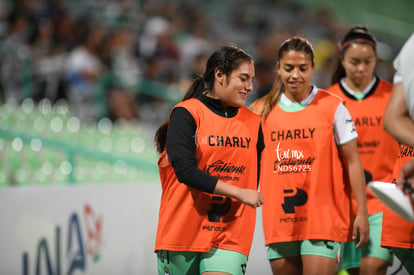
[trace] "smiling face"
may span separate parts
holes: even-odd
[[[283,53],[278,63],[277,68],[277,73],[281,79],[284,85],[285,89],[285,94],[288,98],[294,102],[299,102],[306,98],[310,94],[311,88],[309,83],[314,71],[314,66],[310,57],[309,54],[303,51],[290,50]]]
[[[365,89],[369,84],[373,78],[376,62],[376,54],[374,49],[371,45],[367,44],[357,43],[352,43],[346,50],[341,61],[346,73],[346,78],[345,82],[347,86],[356,91],[361,91]]]
[[[216,68],[215,75],[214,93],[209,96],[220,99],[223,105],[227,106],[238,107],[245,106],[245,102],[248,94],[253,90],[253,80],[255,76],[254,64],[250,61],[243,61],[240,65],[231,72],[228,76],[224,74],[221,70],[217,69]]]

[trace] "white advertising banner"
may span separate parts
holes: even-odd
[[[15,275],[62,275],[71,274],[106,275],[157,274],[156,257],[153,252],[161,191],[160,184],[154,183],[139,183],[135,184],[82,185],[47,187],[40,186],[8,188],[0,189],[0,218],[2,222],[0,238],[0,274]],[[266,258],[259,215],[256,233],[247,269],[247,274],[271,274],[269,265]]]
[[[0,217],[2,221],[0,240],[1,255],[0,260],[0,274],[21,274],[26,275],[59,274],[156,274],[156,259],[153,251],[160,193],[160,186],[156,184],[126,184],[124,185],[86,185],[47,187],[23,187],[0,189]]]

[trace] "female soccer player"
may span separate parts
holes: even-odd
[[[262,208],[265,242],[268,247],[267,254],[274,275],[275,274],[335,274],[336,260],[340,243],[360,236],[358,246],[364,244],[368,238],[369,231],[364,177],[356,141],[357,135],[352,118],[339,97],[311,85],[310,80],[315,68],[313,49],[308,41],[299,37],[292,37],[281,45],[276,66],[277,78],[273,88],[269,94],[258,100],[254,105],[254,109],[261,115],[265,147],[262,154],[260,190],[266,198],[266,203]],[[351,220],[351,188],[357,201],[358,211],[352,227]]]
[[[258,183],[258,161],[264,145],[259,116],[244,106],[247,95],[252,91],[255,73],[253,59],[242,49],[232,46],[222,46],[209,57],[204,74],[195,79],[182,101],[173,108],[168,122],[160,127],[156,134],[156,144],[161,155],[158,163],[162,187],[162,194],[155,248],[158,258],[158,274],[244,274],[255,228],[256,208],[262,205],[264,201],[263,195],[257,191]]]
[[[375,71],[377,60],[376,48],[377,43],[373,35],[369,33],[367,28],[358,26],[350,29],[341,42],[340,47],[340,55],[336,71],[332,78],[333,85],[327,89],[341,97],[353,117],[358,135],[358,149],[364,170],[366,183],[370,181],[380,181],[391,182],[393,168],[399,151],[398,144],[383,128],[384,113],[391,94],[392,84],[376,76]],[[370,237],[367,243],[359,248],[355,248],[355,242],[343,243],[341,247],[341,267],[352,274],[372,274],[385,275],[388,267],[392,263],[393,255],[389,249],[381,247],[382,215],[384,204],[367,189],[367,200],[370,228]]]

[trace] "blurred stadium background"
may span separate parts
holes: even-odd
[[[328,87],[337,56],[337,44],[348,28],[356,24],[367,26],[379,41],[377,75],[391,81],[393,73],[392,61],[405,40],[414,31],[414,2],[410,0],[387,1],[383,0],[345,1],[301,0],[152,1],[112,0],[0,0],[0,196],[3,208],[0,217],[12,223],[10,232],[14,237],[8,240],[18,255],[16,259],[0,265],[0,272],[5,271],[29,274],[35,263],[22,264],[22,250],[36,251],[35,243],[43,235],[50,236],[39,228],[35,240],[21,241],[27,232],[21,229],[19,218],[29,215],[27,209],[40,203],[34,199],[54,194],[56,189],[73,187],[103,189],[115,186],[121,189],[125,186],[139,192],[136,199],[155,198],[150,205],[134,205],[143,209],[129,209],[130,212],[141,211],[156,215],[158,209],[159,187],[157,159],[153,138],[156,129],[166,118],[170,109],[180,98],[194,75],[201,72],[207,56],[218,46],[224,43],[237,44],[252,54],[256,62],[255,90],[249,97],[250,101],[266,93],[273,80],[273,68],[278,46],[291,35],[300,35],[308,39],[314,46],[317,68],[313,81],[320,88]],[[137,257],[147,257],[140,261],[141,269],[131,264],[132,256],[128,260],[132,267],[122,274],[151,274],[155,264],[152,253],[152,234],[145,249],[137,242],[137,249],[144,250]],[[156,220],[153,216],[152,223],[143,230],[154,234]],[[32,188],[41,188],[43,196],[30,196]],[[58,224],[59,218],[43,216],[51,224]],[[84,267],[82,274],[103,274]],[[27,195],[24,201],[14,201],[10,198],[20,198],[19,191]],[[42,260],[38,260],[44,271],[53,270]],[[65,216],[67,209],[58,208],[59,216]],[[15,216],[11,207],[7,201],[19,210]],[[93,195],[85,200],[95,202]],[[140,220],[135,215],[125,217]],[[152,266],[148,269],[142,269],[142,265]],[[258,274],[251,266],[251,274]]]

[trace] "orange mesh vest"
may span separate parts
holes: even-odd
[[[383,128],[383,115],[391,93],[392,84],[380,79],[373,93],[367,97],[361,100],[355,100],[346,96],[338,83],[330,87],[328,90],[338,95],[342,98],[354,121],[358,135],[358,149],[367,181],[373,180],[378,181],[391,181],[393,168],[398,154],[398,142],[393,139]],[[374,196],[367,187],[367,198],[368,214],[371,215],[383,211],[384,206],[381,201]],[[354,200],[354,209],[356,209],[356,203]]]
[[[248,256],[252,242],[256,218],[256,210],[233,199],[205,193],[178,182],[165,150],[158,161],[162,192],[156,241],[155,250],[189,251],[200,252],[209,251],[212,246],[241,253]],[[230,184],[249,189],[257,189],[257,144],[260,121],[260,117],[245,107],[239,108],[237,115],[232,118],[218,116],[197,99],[191,99],[175,105],[178,107],[183,107],[190,112],[196,122],[196,156],[198,164],[198,168]]]
[[[390,247],[409,248],[413,248],[411,243],[414,243],[414,236],[412,235],[414,231],[414,223],[406,220],[401,217],[385,206],[384,208],[383,217],[382,231],[381,238],[381,246]],[[397,179],[401,169],[404,164],[410,160],[414,159],[414,148],[403,145],[401,145],[400,150],[394,170],[394,181]]]
[[[260,187],[265,199],[262,209],[264,232],[266,245],[273,243],[315,239],[338,241],[349,241],[351,212],[350,185],[344,183],[343,171],[333,132],[333,123],[336,110],[341,101],[338,97],[320,89],[312,102],[302,110],[293,112],[286,112],[276,105],[262,124],[265,143],[265,148],[262,154]]]

